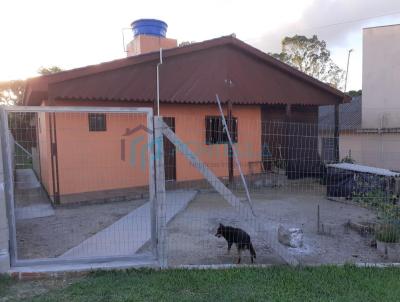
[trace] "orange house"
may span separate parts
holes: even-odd
[[[219,95],[226,114],[232,114],[232,133],[244,174],[250,173],[249,163],[263,162],[263,145],[269,140],[263,133],[263,123],[270,120],[279,120],[312,123],[318,123],[318,106],[339,104],[347,100],[347,96],[341,92],[300,72],[241,41],[231,35],[211,40],[180,47],[172,47],[162,52],[163,62],[159,67],[160,83],[160,114],[176,133],[210,168],[218,177],[226,177],[228,173],[228,161],[226,135],[222,132],[220,116],[214,94]],[[124,196],[148,185],[148,171],[146,114],[137,113],[121,113],[59,112],[37,114],[39,176],[44,188],[55,202],[66,203],[107,197]],[[27,83],[24,104],[31,106],[55,106],[138,107],[154,107],[156,96],[156,72],[161,54],[156,50],[117,60],[31,79]],[[174,182],[195,181],[203,178],[195,168],[166,141],[166,179]],[[158,36],[158,43],[152,43],[158,47],[162,42]]]

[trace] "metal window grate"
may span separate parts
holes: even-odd
[[[104,113],[88,113],[89,127],[89,131],[96,132],[102,131],[106,131],[107,130],[106,123],[106,114]]]
[[[206,134],[206,145],[217,144],[228,144],[228,138],[223,126],[222,119],[220,116],[206,116],[205,120]],[[232,130],[231,137],[233,142],[236,143],[238,142],[238,125],[237,118],[233,116],[231,123]],[[229,122],[227,117],[224,118],[227,122],[229,128]]]

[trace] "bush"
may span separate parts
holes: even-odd
[[[376,210],[378,214],[378,218],[385,224],[395,224],[400,225],[400,205],[397,200],[397,196],[392,195],[388,194],[381,190],[374,190],[369,192],[358,194],[353,193],[353,200],[365,206]]]
[[[385,224],[380,226],[376,233],[376,240],[378,240],[382,242],[393,243],[399,242],[400,238],[400,231],[398,226],[391,224]]]

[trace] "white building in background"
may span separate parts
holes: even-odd
[[[367,28],[363,29],[363,61],[362,84],[362,97],[354,97],[351,103],[340,105],[339,112],[339,126],[340,132],[339,147],[340,159],[350,155],[358,163],[366,165],[400,171],[400,24]],[[332,106],[320,107],[319,120],[320,125],[326,125],[326,129],[332,129],[334,124],[334,110]],[[328,161],[332,158],[331,135],[322,135],[321,142],[321,155],[323,160]]]
[[[400,24],[394,25],[366,28],[363,31],[363,57],[362,90],[362,128],[400,128]]]

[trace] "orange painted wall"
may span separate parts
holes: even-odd
[[[56,113],[60,191],[60,195],[141,186],[148,184],[147,134],[142,130],[128,137],[123,136],[127,128],[132,129],[141,124],[146,125],[145,115],[113,113],[107,114],[107,132],[89,132],[87,113]],[[175,125],[176,133],[210,168],[216,175],[222,177],[228,175],[227,145],[206,145],[205,119],[206,115],[220,115],[215,105],[191,105],[161,104],[161,115],[168,117],[175,117]],[[238,141],[236,145],[244,174],[248,173],[248,161],[261,161],[261,111],[259,106],[233,106],[233,115],[238,119]],[[177,181],[203,179],[197,170],[193,168],[183,155],[177,152]],[[41,161],[43,166],[50,166],[50,162],[46,153],[41,152]],[[84,106],[104,106],[104,102],[78,102]],[[121,159],[121,139],[125,139],[125,160]],[[47,182],[46,188],[50,188],[51,177],[43,175],[43,182]],[[72,102],[58,102],[54,105],[67,106],[77,103]],[[112,106],[132,106],[131,103],[113,103]],[[132,141],[137,141],[134,153],[130,149]],[[46,143],[42,138],[41,150],[47,148]],[[238,175],[238,169],[234,163],[234,172]],[[134,154],[134,164],[133,166],[130,154]],[[111,102],[105,102],[109,107]]]
[[[40,158],[40,171],[41,179],[42,183],[50,196],[53,194],[52,182],[51,165],[50,141],[49,122],[49,113],[38,113],[38,125],[39,123],[38,131],[38,135]]]
[[[148,162],[146,149],[147,137],[143,129],[129,136],[124,136],[127,128],[133,128],[141,124],[146,125],[146,116],[142,114],[124,114],[108,113],[106,117],[107,131],[89,132],[88,113],[56,113],[57,127],[57,143],[59,170],[60,194],[67,194],[107,190],[148,185]],[[131,161],[129,150],[130,144],[137,139],[134,157],[135,161]],[[125,157],[121,156],[121,140],[125,140]]]
[[[163,105],[160,114],[166,117],[175,117],[175,123],[176,133],[200,158],[217,176],[221,177],[228,176],[228,167],[227,144],[206,145],[205,116],[210,115],[218,116],[220,115],[216,105]],[[257,161],[261,161],[261,111],[259,106],[233,106],[233,116],[237,118],[238,124],[238,143],[235,144],[239,157],[243,173],[248,174],[248,162]],[[177,180],[191,180],[203,178],[199,172],[185,159],[184,155],[177,152]],[[234,164],[234,170],[235,176],[239,174],[236,164]]]

